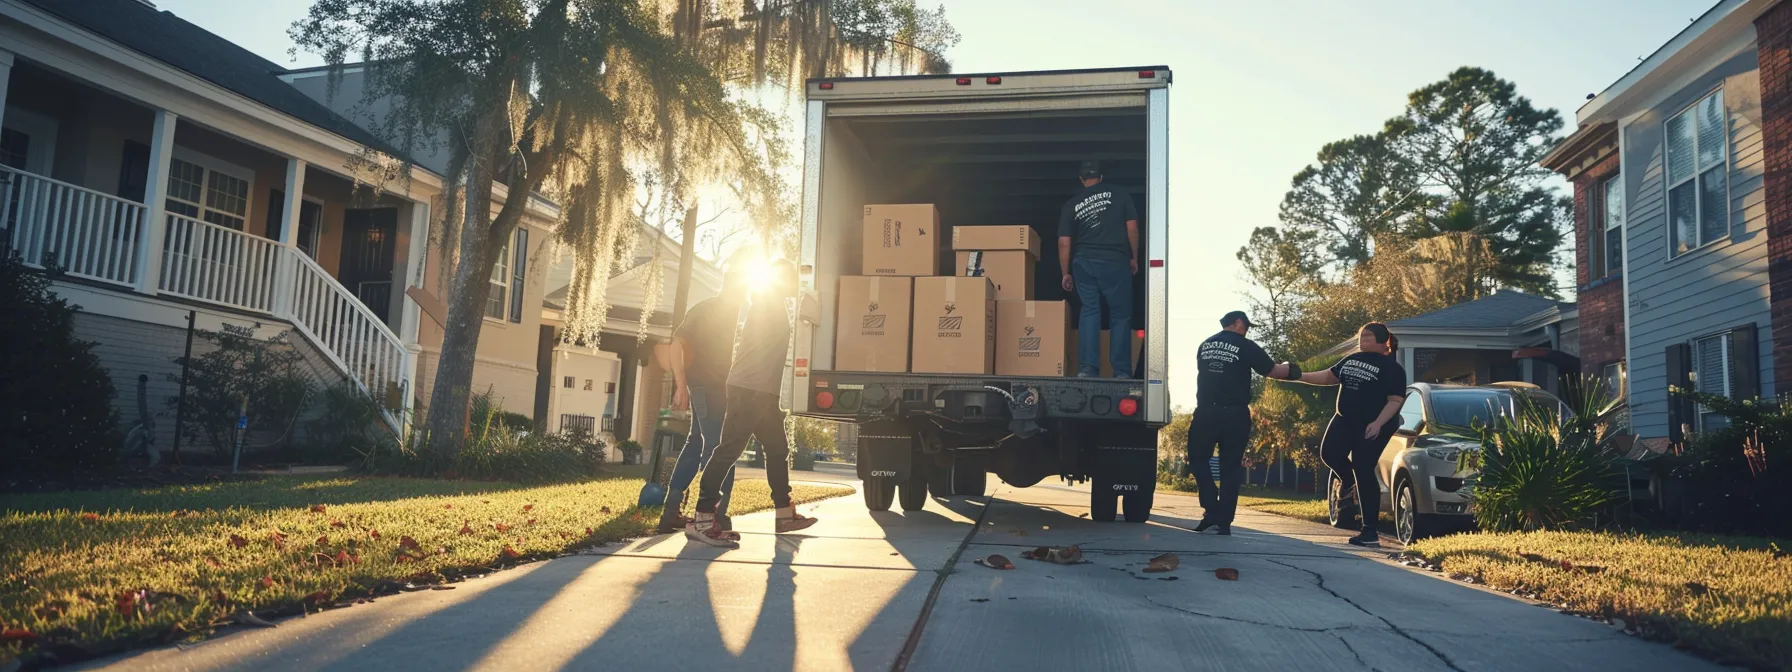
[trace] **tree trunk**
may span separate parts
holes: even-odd
[[[465,441],[477,344],[483,326],[484,308],[490,293],[490,277],[495,259],[494,234],[490,212],[495,170],[490,151],[478,151],[470,162],[461,232],[461,262],[457,266],[448,293],[443,342],[428,407],[426,446],[431,466],[438,469],[449,466]],[[513,196],[527,198],[527,193],[512,192]]]
[[[682,224],[682,237],[679,274],[675,291],[675,303],[672,322],[674,332],[680,326],[687,310],[695,258],[696,229],[698,212],[695,203],[686,211]]]

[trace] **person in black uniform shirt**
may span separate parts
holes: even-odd
[[[1058,230],[1062,289],[1075,293],[1081,305],[1077,320],[1078,377],[1098,377],[1102,355],[1099,340],[1103,307],[1107,309],[1109,338],[1108,360],[1115,378],[1132,378],[1131,350],[1134,277],[1138,274],[1139,217],[1130,192],[1104,182],[1099,162],[1085,161],[1080,165],[1078,175],[1082,188],[1062,206]]]
[[[1217,534],[1228,535],[1236,511],[1238,494],[1244,475],[1241,461],[1252,431],[1250,404],[1252,400],[1251,372],[1275,378],[1287,378],[1291,364],[1275,364],[1263,349],[1246,337],[1252,325],[1244,311],[1232,311],[1221,318],[1222,330],[1202,343],[1199,348],[1196,398],[1197,406],[1192,417],[1188,437],[1188,464],[1196,476],[1204,516],[1196,531],[1201,532],[1217,527]],[[1208,464],[1217,445],[1220,463],[1220,483],[1217,490]]]
[[[1360,512],[1361,533],[1348,541],[1353,545],[1378,548],[1379,542],[1375,527],[1380,501],[1380,486],[1375,470],[1381,453],[1400,424],[1399,410],[1403,402],[1406,380],[1406,370],[1389,354],[1395,341],[1385,324],[1369,323],[1359,331],[1359,351],[1341,360],[1328,370],[1284,377],[1313,385],[1340,387],[1334,416],[1327,427],[1321,446],[1321,457],[1340,484],[1340,500],[1353,499]],[[1346,515],[1340,515],[1340,526],[1349,526]]]

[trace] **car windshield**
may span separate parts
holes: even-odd
[[[1503,390],[1474,389],[1457,390],[1435,390],[1431,396],[1433,416],[1440,425],[1469,428],[1490,424],[1496,418],[1509,417],[1512,412],[1512,397]]]

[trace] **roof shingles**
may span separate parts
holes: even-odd
[[[1552,308],[1571,309],[1575,304],[1509,290],[1499,290],[1493,294],[1476,300],[1452,306],[1414,317],[1390,321],[1389,326],[1394,328],[1409,327],[1463,328],[1468,329],[1509,327]]]

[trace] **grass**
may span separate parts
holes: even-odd
[[[1768,669],[1792,669],[1792,558],[1771,541],[1753,538],[1681,534],[1623,534],[1588,532],[1470,533],[1423,540],[1409,547],[1407,551],[1441,567],[1444,572],[1471,576],[1492,587],[1535,597],[1578,613],[1623,620],[1626,627],[1650,638],[1701,651],[1721,661]]]
[[[198,636],[244,610],[263,616],[296,613],[447,580],[527,560],[557,556],[575,548],[650,534],[660,510],[636,507],[641,478],[611,478],[575,484],[540,486],[378,477],[318,478],[282,477],[250,481],[143,489],[0,496],[0,608],[0,658],[49,652],[62,661]],[[764,480],[744,480],[734,489],[731,510],[740,513],[772,507]],[[849,488],[796,485],[792,498],[801,503],[848,493]]]

